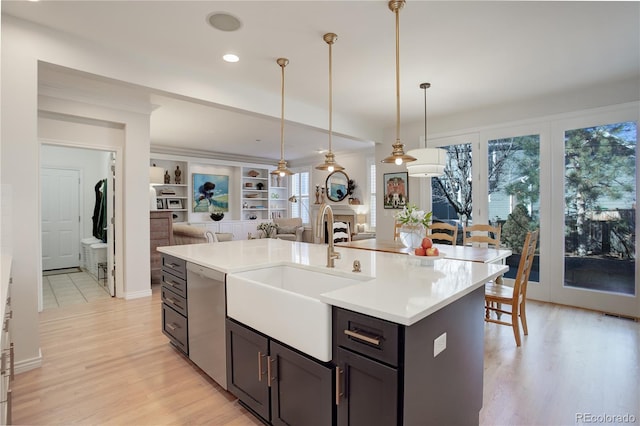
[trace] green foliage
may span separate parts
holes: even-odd
[[[517,204],[509,216],[502,228],[501,237],[502,242],[515,253],[520,253],[526,237],[527,232],[535,228],[535,224],[528,212],[526,207],[522,204]]]
[[[628,133],[629,122],[610,125],[577,129],[565,132],[565,199],[567,216],[575,220],[575,238],[577,238],[577,255],[584,256],[593,249],[594,242],[589,240],[587,229],[589,214],[603,210],[600,204],[604,199],[613,200],[621,199],[624,195],[635,191],[633,175],[635,171],[635,141],[626,141],[623,136]]]

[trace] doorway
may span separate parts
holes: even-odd
[[[41,144],[41,196],[43,285],[41,295],[42,307],[62,306],[74,303],[85,303],[98,297],[115,296],[114,262],[115,248],[113,219],[115,199],[115,152],[98,149]]]

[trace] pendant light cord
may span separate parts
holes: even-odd
[[[281,124],[280,128],[281,136],[281,144],[280,142],[281,148],[281,160],[284,160],[284,103],[284,97],[285,73],[284,69],[286,64],[281,64],[281,120]]]
[[[396,107],[397,111],[396,118],[396,141],[399,142],[400,140],[400,85],[399,70],[400,66],[399,51],[399,8],[395,8],[396,34]]]
[[[424,147],[426,150],[427,146],[427,111],[426,94],[426,90],[428,86],[425,84],[423,88],[424,88],[424,114],[425,118],[424,129]],[[421,87],[423,86],[422,84]]]
[[[332,153],[332,49],[333,41],[329,43],[329,152]]]

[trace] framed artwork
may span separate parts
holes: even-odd
[[[213,210],[225,212],[229,212],[229,176],[225,175],[215,175],[194,173],[192,176],[193,182],[193,197],[192,212],[207,213]]]
[[[156,202],[156,208],[159,210],[164,209],[164,200],[162,199],[157,199]]]
[[[167,199],[167,208],[170,209],[181,209],[183,208],[181,199],[176,199],[171,198]]]
[[[386,173],[383,175],[384,203],[384,209],[402,209],[408,204],[408,172],[399,172],[397,173]]]

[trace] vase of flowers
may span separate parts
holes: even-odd
[[[418,210],[415,204],[409,204],[402,209],[395,217],[396,221],[400,224],[399,235],[401,243],[409,248],[414,249],[420,246],[431,221],[432,212],[425,213],[423,210]]]
[[[262,231],[264,234],[266,238],[273,238],[275,237],[278,226],[276,223],[270,222],[262,222],[257,226],[257,230]]]

